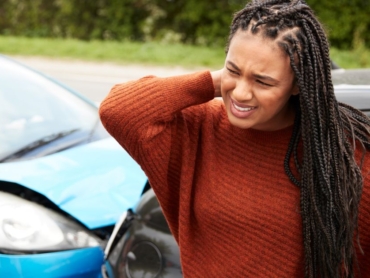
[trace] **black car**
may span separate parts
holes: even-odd
[[[147,185],[141,199],[136,208],[125,212],[121,220],[116,226],[106,250],[106,262],[102,269],[103,277],[108,278],[171,278],[182,277],[179,249],[177,244],[170,231],[153,190]],[[335,87],[335,91],[338,101],[346,103],[359,109],[370,116],[370,69],[358,70],[352,70],[334,69],[332,76]]]

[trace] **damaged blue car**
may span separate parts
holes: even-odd
[[[0,56],[0,277],[101,277],[101,268],[104,258],[104,248],[113,228],[121,213],[137,203],[147,182],[147,178],[137,164],[105,131],[99,119],[97,105],[91,102],[67,87],[4,56]]]

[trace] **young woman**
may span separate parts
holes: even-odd
[[[370,120],[360,112],[336,101],[332,84],[328,41],[321,26],[306,2],[298,0],[272,0],[268,1],[253,1],[235,15],[231,27],[224,66],[221,70],[212,72],[205,71],[187,75],[164,78],[149,76],[139,80],[115,86],[102,104],[100,111],[102,120],[106,128],[143,168],[159,200],[172,232],[180,247],[182,266],[185,277],[361,277],[370,277],[370,167],[369,144]],[[222,101],[214,98],[222,95]]]

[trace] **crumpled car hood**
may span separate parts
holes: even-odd
[[[125,210],[135,206],[139,199],[147,179],[140,167],[122,148],[112,137],[74,148],[51,155],[33,160],[0,164],[0,180],[17,183],[42,194],[52,201],[62,209],[76,218],[91,229],[114,224]]]

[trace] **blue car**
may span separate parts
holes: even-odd
[[[147,178],[139,167],[114,139],[107,134],[100,122],[96,105],[65,86],[4,56],[0,56],[0,277],[8,278],[13,277],[102,277],[101,270],[104,259],[104,249],[115,224],[122,212],[135,205],[138,201],[147,182]]]

